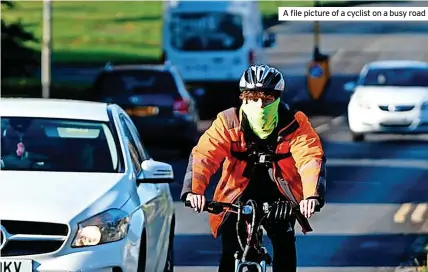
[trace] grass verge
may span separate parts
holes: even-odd
[[[58,63],[104,63],[108,61],[119,62],[156,62],[160,57],[161,52],[162,2],[144,1],[132,1],[122,2],[106,1],[102,2],[96,1],[77,2],[71,1],[53,1],[53,62]],[[2,8],[2,15],[6,22],[21,21],[27,30],[32,31],[39,40],[39,43],[29,43],[31,47],[39,50],[42,37],[42,1],[15,1],[16,8],[10,9]],[[277,23],[277,8],[281,6],[313,6],[314,1],[260,1],[260,7],[267,27]],[[322,0],[323,5],[348,5],[346,1],[334,1]]]
[[[42,97],[42,87],[40,82],[41,81],[33,78],[10,78],[8,79],[3,79],[1,83],[1,97],[19,97],[38,98]],[[55,82],[50,89],[50,97],[53,98],[67,99],[86,100],[90,98],[90,84],[85,84],[73,82]]]

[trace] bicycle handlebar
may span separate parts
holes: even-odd
[[[239,228],[240,216],[238,213],[238,219],[236,223],[236,230],[239,244],[243,253],[241,258],[245,261],[248,251],[251,247],[253,239],[256,239],[256,245],[261,242],[254,235],[254,233],[259,233],[259,228],[262,221],[270,214],[272,206],[267,203],[263,203],[262,211],[266,214],[261,219],[256,222],[255,215],[256,210],[253,210],[254,204],[249,201],[246,203],[251,203],[251,205],[234,204],[230,203],[211,201],[206,201],[203,211],[206,211],[210,213],[217,214],[223,212],[225,208],[231,208],[239,211],[240,214],[247,215],[252,215],[253,217],[251,221],[250,227],[247,231],[248,237],[246,241],[246,245],[244,246],[241,240],[239,233]],[[292,213],[298,221],[302,223],[302,228],[308,231],[312,231],[312,229],[308,223],[304,221],[304,217],[300,210],[299,205],[293,208]],[[191,207],[191,202],[186,200],[183,204],[187,207]],[[320,211],[320,206],[316,205],[315,210],[316,212]]]
[[[236,209],[241,208],[241,213],[244,214],[251,214],[252,212],[252,207],[249,205],[245,205],[241,206],[234,204],[223,202],[210,201],[206,201],[203,211],[206,211],[210,213],[217,214],[221,213],[226,208],[234,208]],[[191,207],[191,202],[187,200],[185,202],[185,206],[187,207]]]
[[[241,210],[241,214],[251,214],[252,212],[252,206],[248,205],[239,206],[239,205],[229,203],[212,201],[206,201],[203,211],[206,211],[210,213],[217,214],[221,213],[225,208],[233,208],[238,209],[240,206]],[[298,206],[293,209],[293,213],[301,214]],[[191,202],[187,200],[185,202],[185,206],[187,207],[191,207]],[[318,212],[320,211],[320,207],[318,205],[315,207],[315,211]],[[263,207],[269,209],[271,208],[270,204],[268,207]]]

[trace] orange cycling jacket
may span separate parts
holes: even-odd
[[[243,175],[247,162],[238,159],[233,156],[232,152],[246,152],[246,146],[243,131],[236,108],[230,108],[218,114],[212,124],[203,134],[191,153],[182,189],[181,200],[184,201],[187,193],[191,193],[203,195],[213,174],[217,171],[223,161],[223,170],[212,200],[232,203],[240,196],[248,184],[250,179]],[[280,104],[279,112],[277,154],[289,153],[290,156],[273,163],[270,174],[282,194],[296,205],[303,199],[316,198],[320,200],[323,207],[326,182],[325,156],[319,136],[310,123],[307,116],[302,111],[292,112],[287,109],[285,104]],[[225,212],[216,215],[212,214],[208,215],[212,233],[214,237],[218,237],[218,231],[225,217]],[[308,220],[303,217],[299,222],[304,233],[311,230]]]

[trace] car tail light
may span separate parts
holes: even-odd
[[[174,101],[173,108],[175,112],[184,113],[188,113],[189,111],[189,101],[183,99],[179,99]]]
[[[250,50],[248,56],[249,64],[252,65],[254,61],[254,51],[252,50]]]

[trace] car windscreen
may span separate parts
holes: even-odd
[[[386,86],[409,87],[428,87],[428,68],[371,68],[364,77],[360,78],[358,84],[364,86]]]
[[[223,12],[212,12],[186,13],[182,13],[172,13],[169,26],[170,30],[170,43],[173,48],[182,51],[228,51],[240,49],[244,43],[242,15]]]
[[[102,122],[84,121],[78,121],[62,119],[34,118],[30,117],[1,117],[1,170],[40,171],[65,172],[99,172],[110,173],[119,172],[119,162],[120,158],[116,148],[116,144],[112,133],[108,125]]]
[[[174,96],[178,96],[179,94],[174,78],[170,72],[149,70],[124,70],[122,71],[117,71],[105,72],[100,76],[95,84],[95,89],[100,95],[131,94],[129,95],[142,94],[166,94]]]

